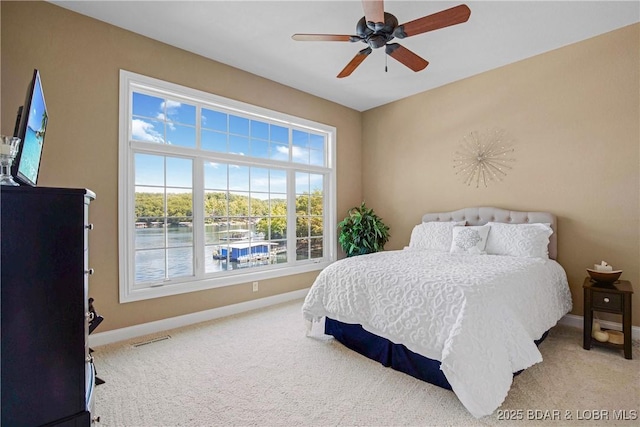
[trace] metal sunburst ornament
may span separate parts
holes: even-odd
[[[464,137],[454,154],[453,165],[456,174],[461,176],[464,183],[470,186],[474,182],[477,189],[482,183],[486,188],[490,182],[500,181],[507,175],[507,171],[512,169],[511,164],[516,161],[512,156],[514,149],[512,140],[503,129],[493,129],[482,133],[477,131],[473,131]]]

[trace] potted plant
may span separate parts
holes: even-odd
[[[340,231],[339,238],[339,242],[348,257],[382,251],[386,243],[389,239],[389,227],[385,225],[381,218],[376,215],[373,209],[367,208],[364,202],[358,207],[354,207],[349,210],[347,217],[342,220],[338,225]]]

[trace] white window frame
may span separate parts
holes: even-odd
[[[119,114],[119,181],[118,185],[119,199],[118,207],[119,247],[119,291],[120,303],[137,301],[269,279],[321,270],[336,260],[337,255],[336,186],[336,128],[323,124],[230,99],[120,69]],[[135,249],[134,245],[135,199],[135,185],[134,154],[142,151],[151,154],[185,156],[196,158],[216,159],[222,162],[262,167],[287,167],[288,171],[288,198],[295,197],[295,185],[293,177],[295,170],[303,172],[320,173],[325,176],[323,192],[323,209],[325,222],[323,226],[323,258],[301,261],[295,261],[295,250],[289,246],[288,257],[289,262],[262,267],[214,273],[215,277],[200,276],[173,279],[165,283],[144,288],[135,287],[134,270]],[[260,159],[224,153],[206,152],[206,158],[201,150],[154,143],[139,142],[128,140],[131,133],[131,100],[133,91],[183,99],[188,102],[231,111],[235,114],[246,115],[276,123],[289,128],[300,128],[327,134],[326,167],[321,167],[267,159]],[[196,263],[204,262],[204,236],[196,231],[204,229],[203,206],[203,171],[198,161],[194,161],[193,183],[194,241]],[[289,239],[295,240],[296,209],[289,209],[287,219]]]

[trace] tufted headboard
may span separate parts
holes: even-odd
[[[557,237],[556,218],[553,214],[546,212],[513,211],[492,207],[471,207],[449,212],[431,213],[425,214],[422,218],[422,222],[447,221],[466,221],[466,225],[483,225],[490,221],[493,222],[512,223],[516,224],[523,223],[549,223],[554,232],[550,237],[548,246],[549,250],[549,258],[555,260],[557,256]]]

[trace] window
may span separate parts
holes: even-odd
[[[119,211],[120,301],[127,302],[241,283],[322,269],[336,258],[335,185],[335,128],[121,70],[120,81]]]

